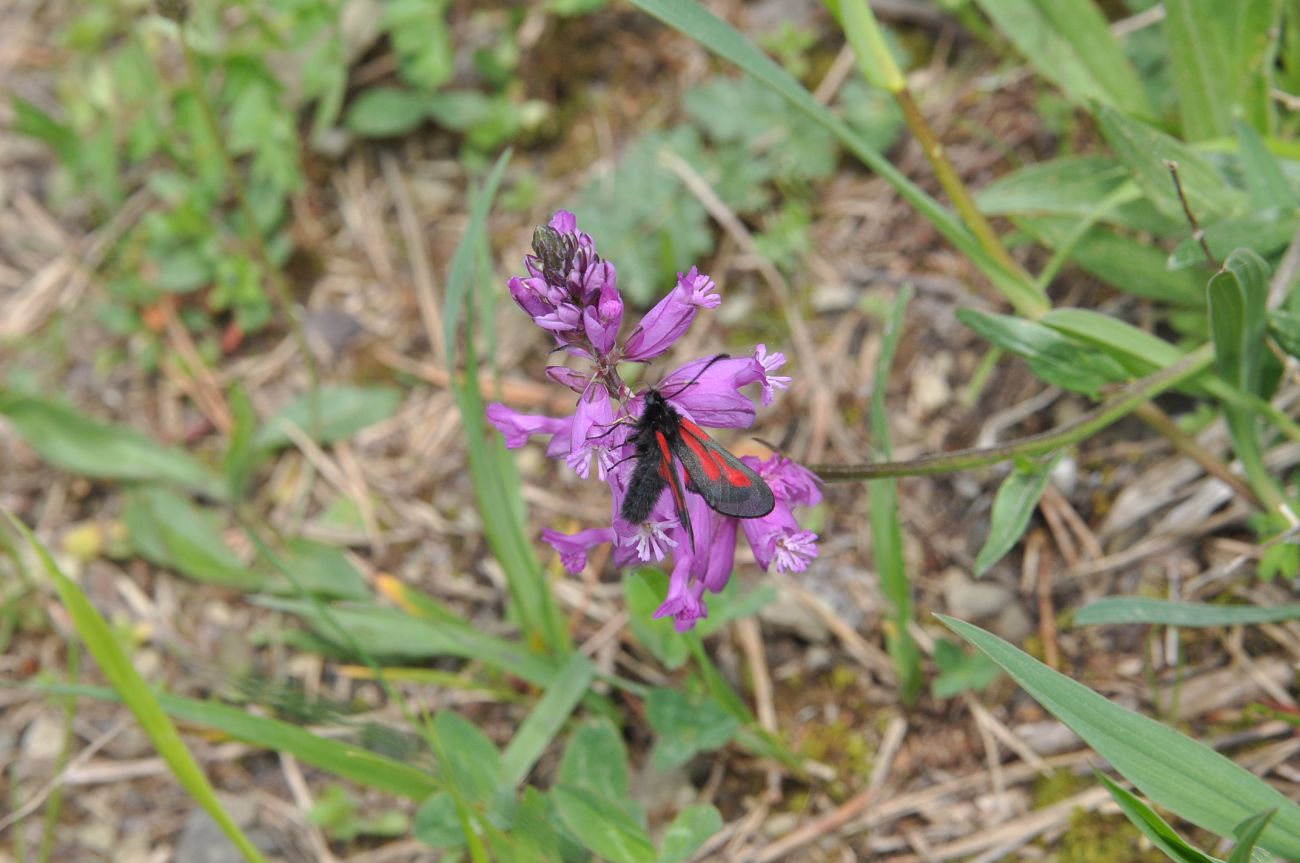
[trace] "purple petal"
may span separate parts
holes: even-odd
[[[571,233],[576,231],[576,216],[572,212],[562,209],[555,212],[547,225],[560,233]]]
[[[771,514],[758,519],[745,519],[742,526],[759,566],[766,571],[774,562],[778,571],[803,571],[818,554],[816,543],[816,534],[801,529],[786,504],[779,501]]]
[[[677,286],[646,314],[626,342],[624,348],[624,358],[633,361],[644,361],[663,354],[689,328],[700,308],[715,308],[721,301],[718,295],[710,293],[714,286],[713,281],[693,267],[686,275],[679,274]]]
[[[599,355],[605,355],[614,349],[621,324],[623,311],[623,300],[611,278],[599,291],[596,302],[584,308],[584,326],[587,337]],[[609,266],[609,271],[613,273],[613,267]]]
[[[537,318],[553,311],[553,306],[546,297],[547,293],[547,286],[545,280],[539,277],[525,279],[518,277],[513,277],[508,281],[508,286],[511,296],[520,307],[533,318]]]
[[[532,435],[547,434],[556,435],[568,427],[570,422],[569,418],[554,418],[542,415],[532,415],[519,413],[501,403],[492,403],[486,409],[486,416],[504,437],[507,447],[512,449],[522,447]]]
[[[764,406],[770,405],[774,396],[774,389],[787,389],[791,381],[790,376],[780,376],[771,374],[786,362],[785,355],[779,352],[768,355],[765,345],[760,343],[755,348],[755,359],[763,368],[763,385],[762,402]]]
[[[566,460],[579,476],[587,478],[589,474],[590,457],[603,445],[602,435],[610,433],[614,417],[613,407],[609,394],[602,384],[592,384],[583,394],[579,401],[570,431],[570,452]]]
[[[704,585],[709,591],[717,593],[725,588],[733,569],[739,519],[715,515],[715,523],[710,544],[707,550],[707,560],[701,580]]]
[[[698,620],[707,617],[707,607],[702,600],[703,584],[697,581],[692,582],[689,572],[691,562],[679,560],[670,577],[670,584],[668,594],[665,600],[653,615],[654,620],[669,616],[674,618],[677,631],[684,632],[693,628]]]
[[[659,387],[669,400],[698,424],[716,428],[742,428],[752,426],[756,413],[752,400],[738,391],[740,387],[762,379],[762,367],[753,357],[728,357],[722,359],[706,358],[698,359],[684,365],[667,376]]]
[[[591,375],[563,366],[548,366],[545,370],[547,376],[557,383],[567,387],[580,394],[584,392],[591,382]]]
[[[616,538],[612,528],[591,528],[572,534],[566,534],[550,529],[543,530],[542,538],[560,554],[562,563],[567,571],[573,574],[579,573],[585,568],[590,550],[596,546],[606,542],[611,542]]]
[[[777,452],[768,458],[762,461],[752,456],[744,456],[741,460],[756,470],[768,484],[777,499],[791,506],[795,505],[814,506],[822,500],[821,481],[816,475],[803,466]]]

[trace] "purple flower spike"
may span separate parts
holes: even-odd
[[[816,535],[799,527],[791,507],[816,505],[821,499],[820,483],[808,470],[778,454],[763,461],[749,456],[742,459],[769,487],[776,504],[766,516],[740,519],[718,513],[694,490],[676,457],[662,462],[680,478],[693,536],[685,528],[671,494],[664,489],[641,523],[631,524],[620,516],[638,457],[634,436],[646,405],[645,393],[633,393],[618,374],[619,361],[646,362],[667,352],[688,329],[701,309],[715,309],[721,302],[714,281],[694,267],[679,276],[675,287],[647,313],[622,345],[617,342],[624,310],[614,265],[599,258],[591,235],[579,230],[574,214],[561,210],[533,233],[533,253],[523,259],[527,274],[510,279],[509,290],[516,303],[553,337],[558,348],[585,361],[576,368],[549,366],[546,375],[579,395],[573,415],[559,418],[522,414],[498,403],[488,406],[487,416],[514,449],[534,435],[548,435],[547,456],[567,462],[580,477],[589,478],[592,459],[596,459],[598,477],[611,488],[611,525],[566,534],[547,529],[542,538],[558,552],[567,571],[581,572],[593,547],[609,542],[618,567],[673,560],[668,594],[654,617],[673,617],[677,630],[686,631],[708,615],[703,592],[722,592],[732,572],[738,535],[742,529],[761,568],[803,572],[817,556]],[[764,406],[790,385],[790,377],[776,374],[785,362],[785,356],[758,344],[752,356],[707,356],[688,362],[661,379],[656,389],[683,418],[710,428],[748,428],[755,419],[754,400],[740,390],[757,383]]]

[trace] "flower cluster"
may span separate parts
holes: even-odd
[[[669,593],[654,617],[673,616],[678,629],[685,632],[708,613],[702,593],[724,588],[733,566],[738,531],[743,531],[760,567],[801,572],[817,554],[816,535],[800,528],[790,508],[817,504],[822,497],[816,479],[808,470],[778,454],[762,460],[747,455],[741,459],[758,473],[773,491],[776,507],[762,518],[736,519],[713,511],[699,495],[687,492],[686,504],[695,542],[680,522],[671,495],[664,492],[644,523],[630,524],[619,516],[634,464],[633,425],[644,409],[644,393],[636,394],[619,378],[619,362],[647,362],[665,353],[686,332],[701,308],[715,308],[722,302],[713,280],[691,268],[620,344],[618,339],[624,308],[614,265],[598,257],[592,237],[578,230],[573,214],[561,210],[533,235],[533,255],[524,257],[528,276],[511,278],[509,288],[516,303],[554,337],[558,349],[580,358],[585,368],[547,367],[548,376],[578,394],[574,415],[559,418],[521,414],[499,403],[488,406],[487,415],[513,449],[535,435],[549,436],[548,455],[563,460],[580,476],[588,479],[594,462],[598,478],[608,484],[613,498],[611,525],[567,534],[547,529],[542,537],[557,550],[569,572],[580,572],[594,546],[610,542],[618,565],[673,559]],[[775,390],[787,388],[791,378],[775,374],[786,359],[758,344],[752,356],[696,359],[669,373],[657,388],[679,414],[703,427],[748,428],[756,418],[753,401],[739,390],[750,384],[760,384],[762,404],[771,404]]]

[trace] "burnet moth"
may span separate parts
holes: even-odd
[[[666,487],[671,492],[677,515],[693,546],[694,536],[677,467],[679,463],[686,478],[685,490],[699,494],[712,509],[724,515],[742,518],[760,518],[774,509],[775,500],[772,490],[756,472],[718,444],[694,422],[682,416],[659,390],[650,387],[645,396],[643,412],[635,424],[632,439],[635,464],[620,511],[621,518],[631,523],[640,523],[646,520]]]

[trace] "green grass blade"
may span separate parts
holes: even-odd
[[[483,632],[467,624],[456,625],[417,618],[397,610],[376,605],[336,605],[328,607],[329,619],[323,617],[314,603],[299,600],[260,598],[259,604],[296,614],[306,620],[323,636],[332,640],[337,638],[336,625],[344,630],[374,657],[428,658],[438,656],[450,656],[479,661],[534,685],[546,687],[553,681],[556,671],[555,663],[518,644]]]
[[[910,631],[915,615],[910,584],[903,556],[901,523],[899,515],[897,481],[891,478],[867,482],[873,560],[881,581],[882,590],[892,607],[886,631],[887,647],[900,678],[900,696],[907,704],[915,699],[922,685],[919,651]],[[876,370],[871,405],[871,425],[875,458],[892,460],[892,445],[884,397],[887,387],[888,377],[901,335],[907,305],[913,291],[905,285],[899,292],[889,320]]]
[[[1252,863],[1255,848],[1264,829],[1276,814],[1272,809],[1258,814],[1244,821],[1234,829],[1234,835],[1238,840],[1238,844],[1234,849],[1227,863]]]
[[[727,24],[716,17],[701,5],[687,0],[632,0],[633,4],[698,42],[709,50],[739,67],[789,101],[791,105],[834,134],[848,150],[885,180],[950,242],[975,264],[1013,306],[1023,314],[1035,315],[1047,310],[1049,305],[1046,299],[1025,276],[1009,271],[986,250],[956,216],[899,171],[877,150],[816,100],[798,81]]]
[[[1221,863],[1223,862],[1202,852],[1186,841],[1145,802],[1103,774],[1098,773],[1097,778],[1107,789],[1124,814],[1155,846],[1176,863]]]
[[[502,762],[504,780],[511,785],[519,785],[559,732],[594,680],[595,667],[584,655],[574,653],[560,670],[533,710],[520,726],[504,752]]]
[[[1088,309],[1080,308],[1056,308],[1039,319],[1041,323],[1067,335],[1099,347],[1134,373],[1144,375],[1178,361],[1184,355],[1177,347],[1123,320]]]
[[[251,714],[236,706],[160,693],[157,699],[163,710],[176,720],[216,730],[248,744],[291,755],[303,762],[339,777],[398,797],[420,801],[441,787],[436,777],[425,771],[356,745],[317,735],[301,727],[282,720]],[[41,690],[120,702],[120,695],[105,687],[40,684]]]
[[[1110,31],[1105,17],[1091,0],[1053,0],[1046,2],[1031,0],[978,0],[978,5],[1042,75],[1060,87],[1076,102],[1085,103],[1090,99],[1102,101],[1131,115],[1152,116],[1143,85],[1135,69]]]
[[[1186,139],[1195,141],[1232,135],[1233,116],[1240,112],[1255,129],[1268,132],[1271,121],[1271,66],[1275,51],[1281,0],[1166,0],[1164,30]]]
[[[1243,820],[1274,807],[1279,812],[1261,836],[1261,846],[1284,857],[1300,857],[1300,808],[1267,783],[1212,749],[1156,721],[1115,704],[1081,684],[1053,670],[997,637],[961,620],[939,616],[948,627],[993,659],[1045,708],[1073,730],[1151,800],[1187,820],[1225,837]]]
[[[469,225],[458,246],[451,267],[445,308],[448,367],[453,369],[458,332],[465,331],[465,376],[452,386],[464,425],[470,472],[487,541],[504,570],[514,607],[525,634],[553,654],[567,654],[572,644],[541,565],[528,538],[519,477],[512,457],[494,429],[490,429],[485,418],[485,409],[477,382],[478,365],[472,302],[464,302],[474,284],[476,251],[486,238],[486,218],[510,156],[507,151],[498,161],[481,192],[475,196]],[[467,325],[462,319],[462,305],[469,312]],[[479,278],[491,278],[486,272]]]
[[[1243,625],[1300,620],[1300,603],[1265,606],[1242,605],[1234,606],[1171,601],[1147,597],[1105,597],[1089,604],[1075,614],[1075,625],[1094,625],[1140,623],[1188,627],[1205,627]]]
[[[264,863],[265,859],[226,811],[204,773],[189,751],[176,728],[113,634],[109,626],[78,585],[63,574],[49,554],[22,522],[5,510],[9,523],[25,538],[37,555],[87,649],[97,662],[101,671],[139,722],[141,727],[187,793],[208,813],[247,860]]]

